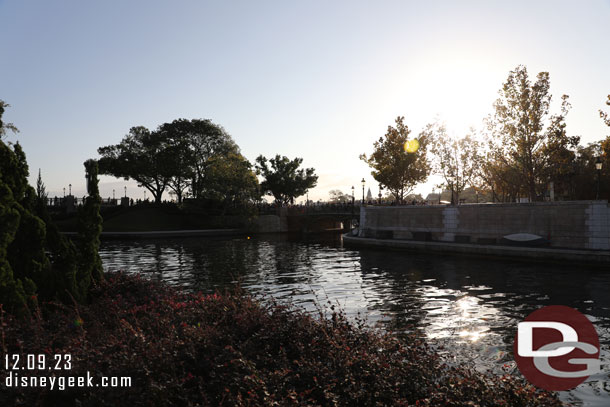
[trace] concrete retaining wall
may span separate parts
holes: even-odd
[[[285,215],[281,217],[277,215],[261,215],[255,219],[254,224],[254,230],[259,233],[277,233],[284,232],[288,231],[288,228]]]
[[[436,205],[430,206],[368,206],[361,210],[359,237],[404,240],[420,240],[463,243],[498,244],[504,236],[517,233],[528,233],[540,236],[550,242],[551,247],[579,249],[610,250],[610,207],[607,201],[566,201],[520,204],[468,204],[457,206]]]

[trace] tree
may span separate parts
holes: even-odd
[[[2,116],[9,105],[0,100],[0,299],[0,303],[8,310],[17,312],[26,308],[28,303],[33,306],[31,299],[37,289],[31,277],[31,261],[33,257],[38,260],[40,253],[23,253],[25,257],[18,259],[20,264],[14,264],[16,257],[19,253],[20,246],[15,244],[16,238],[21,235],[20,241],[23,242],[24,222],[24,218],[25,210],[22,203],[27,203],[27,166],[23,161],[23,156],[21,148],[17,142],[13,150],[1,140],[7,131],[17,132],[16,128],[2,121]],[[28,222],[28,231],[36,222]],[[15,267],[21,265],[21,270]]]
[[[139,186],[143,186],[150,191],[154,198],[156,203],[160,203],[164,192],[169,182],[172,165],[166,138],[159,132],[152,132],[144,127],[131,127],[129,134],[125,136],[119,144],[101,147],[97,150],[100,155],[99,164],[100,173],[137,181]]]
[[[404,123],[404,117],[398,117],[395,121],[395,127],[389,126],[385,135],[374,143],[374,151],[369,158],[364,153],[359,157],[375,170],[371,172],[375,180],[385,186],[394,196],[399,203],[417,184],[426,180],[430,168],[427,155],[428,136],[423,132],[418,139],[409,140],[410,129]],[[413,149],[409,152],[405,152],[408,142],[420,147]]]
[[[610,115],[606,112],[605,112],[600,109],[599,112],[600,116],[604,122],[607,126],[610,126]],[[606,101],[606,105],[610,106],[610,95],[608,95],[608,100]]]
[[[523,190],[523,179],[518,169],[512,165],[509,155],[508,149],[504,144],[498,143],[496,139],[487,134],[483,145],[486,147],[480,155],[478,178],[488,187],[491,192],[491,198],[493,202],[497,201],[504,202],[512,202],[518,197],[521,190]]]
[[[41,170],[39,168],[39,172],[36,185],[36,192],[37,198],[41,200],[46,201],[47,195],[45,186],[42,180],[41,174]]]
[[[260,196],[259,191],[259,184],[255,174],[249,161],[240,154],[232,153],[222,156],[212,156],[208,162],[206,187],[205,192],[205,196],[223,202],[223,215],[226,211],[228,207],[241,205],[258,200]]]
[[[80,255],[80,262],[76,278],[78,286],[78,292],[81,302],[85,299],[90,285],[94,281],[101,281],[103,274],[102,263],[98,251],[100,243],[99,239],[102,229],[102,218],[100,215],[101,199],[99,194],[98,181],[98,164],[96,160],[88,159],[84,164],[86,170],[87,188],[88,195],[83,206],[79,208],[78,221],[78,237],[79,235],[78,247]]]
[[[200,197],[205,189],[208,162],[212,156],[234,153],[239,154],[239,148],[223,128],[208,120],[192,119],[194,120],[179,119],[161,125],[153,132],[144,127],[132,127],[128,135],[118,144],[99,148],[97,152],[101,155],[99,166],[101,173],[135,180],[152,193],[156,203],[161,202],[163,192],[168,188],[175,194],[178,202],[182,202],[186,190],[190,188],[192,195],[196,198]]]
[[[561,114],[552,116],[550,125],[546,133],[546,140],[541,149],[541,158],[540,179],[544,185],[553,185],[556,197],[569,197],[571,194],[571,180],[574,176],[574,164],[576,157],[576,151],[581,138],[577,136],[568,136],[566,130],[565,117],[570,107],[567,101],[567,96],[562,97],[562,105]]]
[[[10,105],[2,100],[0,100],[0,139],[5,136],[8,131],[15,133],[19,132],[19,130],[11,123],[3,122],[2,117],[4,113],[6,108],[10,107]]]
[[[231,153],[240,154],[239,148],[228,133],[220,126],[209,120],[196,119],[189,121],[181,119],[172,123],[173,127],[178,131],[187,136],[192,150],[192,180],[190,184],[191,192],[194,198],[200,198],[206,189],[207,175],[207,171],[212,157],[219,156],[225,156]]]
[[[11,146],[0,140],[0,303],[8,310],[17,313],[22,313],[37,304],[38,298],[48,300],[57,298],[67,300],[74,298],[84,302],[90,287],[88,273],[92,273],[96,270],[95,279],[101,278],[101,265],[97,251],[101,226],[101,218],[99,214],[99,193],[95,205],[91,206],[89,199],[85,204],[83,213],[79,215],[81,222],[95,226],[97,233],[79,234],[80,246],[78,252],[69,240],[60,234],[49,218],[45,205],[41,205],[41,197],[45,195],[39,171],[38,191],[26,183],[29,171],[25,154],[18,142]],[[88,167],[89,183],[97,188],[97,170]]]
[[[337,189],[334,189],[329,191],[330,201],[332,203],[350,203],[352,198],[351,197],[351,196],[345,194],[341,191]]]
[[[478,173],[480,160],[480,144],[474,137],[472,128],[470,133],[458,139],[449,136],[444,125],[439,123],[434,123],[427,126],[423,133],[431,140],[431,152],[435,155],[434,164],[435,171],[443,177],[445,186],[451,191],[451,204],[459,203],[459,196],[467,186],[472,186]]]
[[[296,158],[291,160],[285,156],[276,155],[274,158],[268,159],[261,155],[256,160],[256,166],[257,174],[262,175],[265,179],[261,184],[261,191],[265,194],[271,195],[275,198],[275,202],[280,206],[294,202],[294,199],[305,194],[311,188],[316,186],[318,177],[313,168],[300,168],[303,158]]]
[[[167,165],[166,170],[168,178],[167,183],[171,193],[175,195],[178,203],[182,203],[183,197],[192,180],[194,175],[193,168],[193,151],[189,134],[180,130],[180,120],[175,120],[174,122],[162,124],[157,130],[166,145],[164,153],[167,157],[166,161]]]
[[[610,169],[610,135],[604,139],[593,143],[590,143],[585,147],[579,145],[574,162],[572,184],[573,195],[575,199],[585,200],[596,199],[598,176],[598,171],[595,165],[598,159],[602,161],[602,168],[600,172],[600,199],[606,199],[610,200]]]
[[[185,190],[190,187],[191,193],[195,198],[201,197],[206,187],[208,166],[212,157],[227,156],[231,154],[239,154],[239,149],[228,133],[220,126],[209,120],[197,119],[190,120],[184,119],[179,119],[163,124],[157,130],[166,141],[169,167],[167,172],[170,176],[168,180],[168,186],[176,195],[178,202],[181,202]]]
[[[500,96],[494,104],[495,113],[487,119],[488,128],[491,132],[494,148],[501,150],[506,154],[495,153],[499,157],[503,157],[504,165],[516,169],[523,181],[523,191],[531,201],[539,200],[546,187],[545,178],[542,172],[544,168],[549,162],[545,146],[551,134],[556,131],[563,121],[569,109],[566,94],[562,98],[562,109],[561,114],[552,116],[547,124],[550,103],[552,98],[550,91],[550,78],[548,72],[539,72],[534,83],[529,80],[527,69],[523,66],[519,66],[511,71],[502,88],[499,92]]]

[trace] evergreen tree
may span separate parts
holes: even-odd
[[[101,281],[103,274],[102,264],[98,251],[100,243],[99,237],[101,233],[103,220],[100,214],[101,200],[99,193],[98,182],[98,164],[96,160],[90,159],[85,162],[88,195],[83,206],[79,208],[78,219],[79,249],[80,256],[79,267],[77,274],[78,294],[81,299],[85,299],[89,286],[92,281]]]
[[[66,301],[72,297],[80,301],[85,300],[92,281],[99,281],[102,277],[102,267],[98,252],[102,218],[99,214],[101,201],[97,184],[98,167],[96,161],[90,160],[85,163],[87,174],[89,196],[79,214],[79,232],[78,253],[73,243],[61,235],[51,221],[44,202],[44,188],[39,171],[39,181],[36,190],[27,183],[28,169],[25,154],[18,142],[11,146],[0,140],[0,303],[8,312],[21,313],[36,304],[39,296],[45,299],[59,298]],[[0,100],[0,108],[8,106]],[[3,124],[2,133],[8,128]],[[0,109],[0,123],[2,114],[4,109]]]

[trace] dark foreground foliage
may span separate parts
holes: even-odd
[[[68,371],[47,372],[31,371],[22,375],[82,375],[131,376],[132,388],[94,388],[58,390],[5,388],[6,369],[0,370],[0,405],[97,406],[103,405],[162,406],[220,405],[229,406],[295,406],[299,405],[346,406],[407,405],[430,406],[560,406],[553,394],[541,392],[510,377],[489,377],[461,368],[448,367],[424,344],[416,342],[406,344],[391,336],[371,331],[360,324],[349,323],[339,312],[326,319],[314,318],[290,307],[269,303],[262,304],[240,292],[218,295],[184,294],[161,284],[122,274],[110,274],[92,291],[90,305],[66,306],[60,303],[44,303],[33,318],[17,319],[3,312],[1,329],[3,354],[18,354],[71,354],[73,368]]]

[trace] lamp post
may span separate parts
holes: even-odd
[[[113,202],[115,199],[115,189],[113,189],[112,193],[113,191]]]
[[[382,193],[382,191],[383,187],[381,183],[379,183],[379,190],[378,199],[379,197],[378,201],[379,205],[381,205]]]
[[[69,195],[73,195],[71,193],[71,184],[69,184]]]
[[[600,178],[602,166],[603,165],[602,162],[601,157],[598,156],[596,160],[595,165],[597,172],[597,183],[596,200],[599,200],[600,190]]]
[[[66,194],[65,196],[65,192],[66,188],[64,186],[63,188],[63,196],[65,199]]]
[[[361,181],[362,187],[362,204],[364,207],[365,201],[365,183],[366,183],[364,178],[363,177]]]
[[[354,216],[355,197],[354,193],[355,189],[353,185],[351,188],[352,194],[351,199],[352,197],[352,201],[351,216],[350,229],[352,228]]]
[[[124,187],[125,199],[127,197],[126,192],[127,188],[125,185]]]

